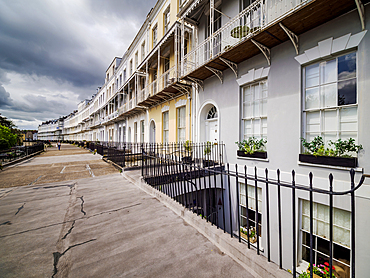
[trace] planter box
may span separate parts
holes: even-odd
[[[191,164],[195,161],[192,160],[192,156],[186,156],[182,157],[182,162],[186,164]]]
[[[250,243],[254,244],[255,243],[257,242],[257,238],[255,237],[249,237]],[[241,232],[241,237],[245,239],[247,242],[248,240],[248,236],[246,234],[242,233]]]
[[[336,166],[347,167],[356,168],[357,166],[357,157],[346,158],[340,157],[319,156],[316,157],[312,155],[304,154],[299,154],[299,161],[308,163],[326,165]]]
[[[237,156],[242,157],[258,158],[262,159],[266,159],[267,157],[267,152],[255,152],[252,154],[246,154],[245,151],[240,151],[239,149],[237,152]]]
[[[207,160],[203,159],[203,167],[211,167],[217,165],[218,165],[218,163],[212,160]]]

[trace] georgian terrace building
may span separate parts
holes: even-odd
[[[321,135],[327,147],[330,140],[354,138],[365,149],[359,153],[355,176],[370,172],[370,157],[367,153],[370,148],[370,130],[368,126],[370,99],[366,96],[370,81],[368,62],[370,38],[366,28],[369,24],[370,8],[368,1],[352,0],[327,1],[323,0],[229,0],[211,0],[163,1],[159,0],[149,14],[134,40],[122,58],[115,57],[105,73],[105,83],[91,99],[80,103],[77,110],[65,119],[63,132],[64,140],[76,140],[122,142],[145,142],[158,143],[191,141],[196,142],[225,142],[224,161],[248,168],[248,174],[253,174],[255,168],[259,176],[264,176],[266,168],[273,170],[280,169],[282,180],[289,180],[293,168],[297,183],[308,184],[307,174],[313,172],[315,188],[328,189],[328,176],[331,172],[335,176],[334,188],[337,192],[350,189],[349,167],[310,163],[302,159],[303,149],[300,138],[310,141]],[[350,196],[343,196],[334,201],[334,239],[331,247],[328,240],[328,198],[314,194],[313,217],[314,263],[327,261],[332,249],[335,265],[342,270],[342,277],[349,277],[352,271],[359,277],[366,277],[369,270],[369,248],[366,231],[370,229],[368,179],[360,190],[356,191],[356,245],[352,246]],[[282,268],[291,269],[294,254],[298,273],[307,269],[309,258],[309,195],[301,192],[294,196],[297,225],[293,231],[290,220],[292,212],[290,195],[283,191],[282,200],[286,213],[282,215]],[[225,213],[235,220],[240,212],[240,227],[260,226],[260,250],[264,252],[266,246],[271,244],[271,260],[276,263],[280,261],[278,232],[274,229],[268,242],[266,220],[267,216],[266,189],[263,183],[251,184],[231,179],[233,186],[230,200],[245,199],[248,193],[258,192],[258,209],[241,202],[239,208]],[[238,155],[236,142],[252,137],[267,139],[265,158],[251,158]],[[228,198],[229,191],[217,187],[218,194]],[[240,228],[234,220],[229,233],[236,233]],[[298,246],[293,254],[292,235],[297,237]],[[270,224],[276,228],[277,221],[275,217]],[[274,191],[269,193],[273,199],[278,193]],[[356,256],[356,270],[351,266]],[[247,224],[247,214],[251,221]]]

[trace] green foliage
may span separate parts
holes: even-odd
[[[207,141],[204,147],[204,155],[209,155],[211,152],[212,143],[209,141]]]
[[[191,152],[192,150],[192,142],[190,140],[186,140],[183,144],[183,148],[184,147],[186,151]]]
[[[240,142],[234,142],[238,145],[239,151],[243,151],[247,154],[252,154],[256,152],[265,152],[264,148],[266,143],[267,143],[267,140],[263,138],[259,139],[258,139],[254,137],[249,137],[248,140],[244,140]]]
[[[306,141],[306,139],[302,138],[301,139],[303,147],[307,149],[312,154],[318,151],[321,147],[322,146],[324,146],[324,142],[322,137],[320,136],[316,136],[313,141],[309,142]]]
[[[16,129],[16,127],[13,122],[0,114],[0,125],[7,127],[10,129]]]
[[[345,153],[350,152],[354,152],[358,153],[359,151],[363,149],[362,145],[356,145],[355,143],[355,139],[351,138],[350,138],[347,140],[341,141],[343,140],[339,139],[335,142],[330,141],[329,144],[329,145],[334,146],[336,155],[339,156],[343,156]]]
[[[355,139],[351,138],[347,140],[338,139],[338,140],[334,142],[330,140],[328,143],[333,148],[325,148],[323,139],[321,136],[317,136],[311,142],[307,142],[304,138],[301,138],[302,144],[305,149],[306,149],[308,154],[312,154],[315,156],[325,156],[352,157],[351,152],[357,153],[363,149],[362,145],[355,145]]]
[[[0,125],[0,149],[3,150],[10,148],[16,145],[17,144],[18,136],[17,134],[12,133],[11,129],[8,127]]]
[[[249,236],[250,238],[254,238],[256,235],[256,231],[254,227],[251,227],[249,230],[246,228],[240,227],[240,232],[246,235],[248,235],[248,231],[249,231]]]

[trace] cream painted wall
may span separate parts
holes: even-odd
[[[170,5],[170,25],[171,27],[176,20],[177,20],[178,6],[178,0],[169,0],[171,1],[166,1],[162,6],[152,22],[153,22],[150,29],[150,34],[149,36],[150,40],[150,44],[149,51],[153,49],[153,29],[156,25],[158,26],[157,43],[164,35],[164,12],[167,8],[169,3]]]
[[[162,109],[166,106],[170,107],[169,108],[169,142],[177,142],[177,112],[176,103],[180,100],[186,100],[186,140],[190,140],[191,138],[190,128],[191,124],[191,116],[189,119],[189,113],[191,108],[191,104],[189,99],[185,96],[180,97],[168,102],[166,102],[153,108],[149,109],[149,119],[155,121],[156,127],[156,142],[158,143],[163,142],[163,134],[162,113],[163,115]]]

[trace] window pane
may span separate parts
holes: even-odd
[[[243,118],[250,118],[252,117],[252,113],[251,104],[250,102],[246,102],[245,104],[244,102],[243,109]]]
[[[309,109],[318,108],[320,107],[319,94],[319,89],[317,86],[316,88],[308,89],[306,90],[305,105],[305,109]]]
[[[324,123],[323,130],[326,131],[336,131],[337,129],[337,110],[332,110],[323,112],[324,114]]]
[[[350,79],[350,80],[338,82],[338,105],[344,105],[353,104],[357,103],[356,84],[356,79]]]
[[[253,116],[255,117],[259,117],[260,115],[260,101],[255,101],[253,104],[253,113],[254,111]]]
[[[261,116],[267,116],[267,100],[265,99],[261,101]]]
[[[305,73],[306,81],[306,88],[319,85],[319,64],[316,64],[306,67]]]
[[[259,84],[257,85],[255,85],[252,87],[254,91],[254,100],[257,100],[261,98],[260,93],[260,88]]]
[[[328,83],[337,81],[336,61],[335,59],[330,61],[322,63],[321,72],[321,84],[326,84]]]
[[[321,87],[322,103],[321,107],[329,107],[336,106],[337,100],[336,102],[337,88],[337,84],[335,83],[333,84],[332,84],[324,86]]]
[[[350,108],[341,109],[340,112],[340,130],[342,131],[349,132],[347,131],[357,132],[357,107],[352,107]]]
[[[307,124],[307,132],[320,132],[320,113],[318,112],[308,112],[310,113],[305,113],[307,114],[306,118]]]
[[[262,134],[261,134],[263,138],[267,138],[267,119],[263,118],[265,119],[261,119],[262,129]]]
[[[260,119],[256,119],[258,120],[254,120],[253,133],[253,135],[258,136],[260,135],[261,121]]]
[[[251,135],[252,137],[252,127],[251,120],[245,120],[244,123],[244,133],[245,137],[244,138],[246,139],[250,137]]]
[[[356,53],[353,53],[338,57],[338,80],[342,80],[356,77]]]
[[[252,96],[250,87],[248,86],[249,87],[245,87],[244,90],[244,101],[252,101]]]

